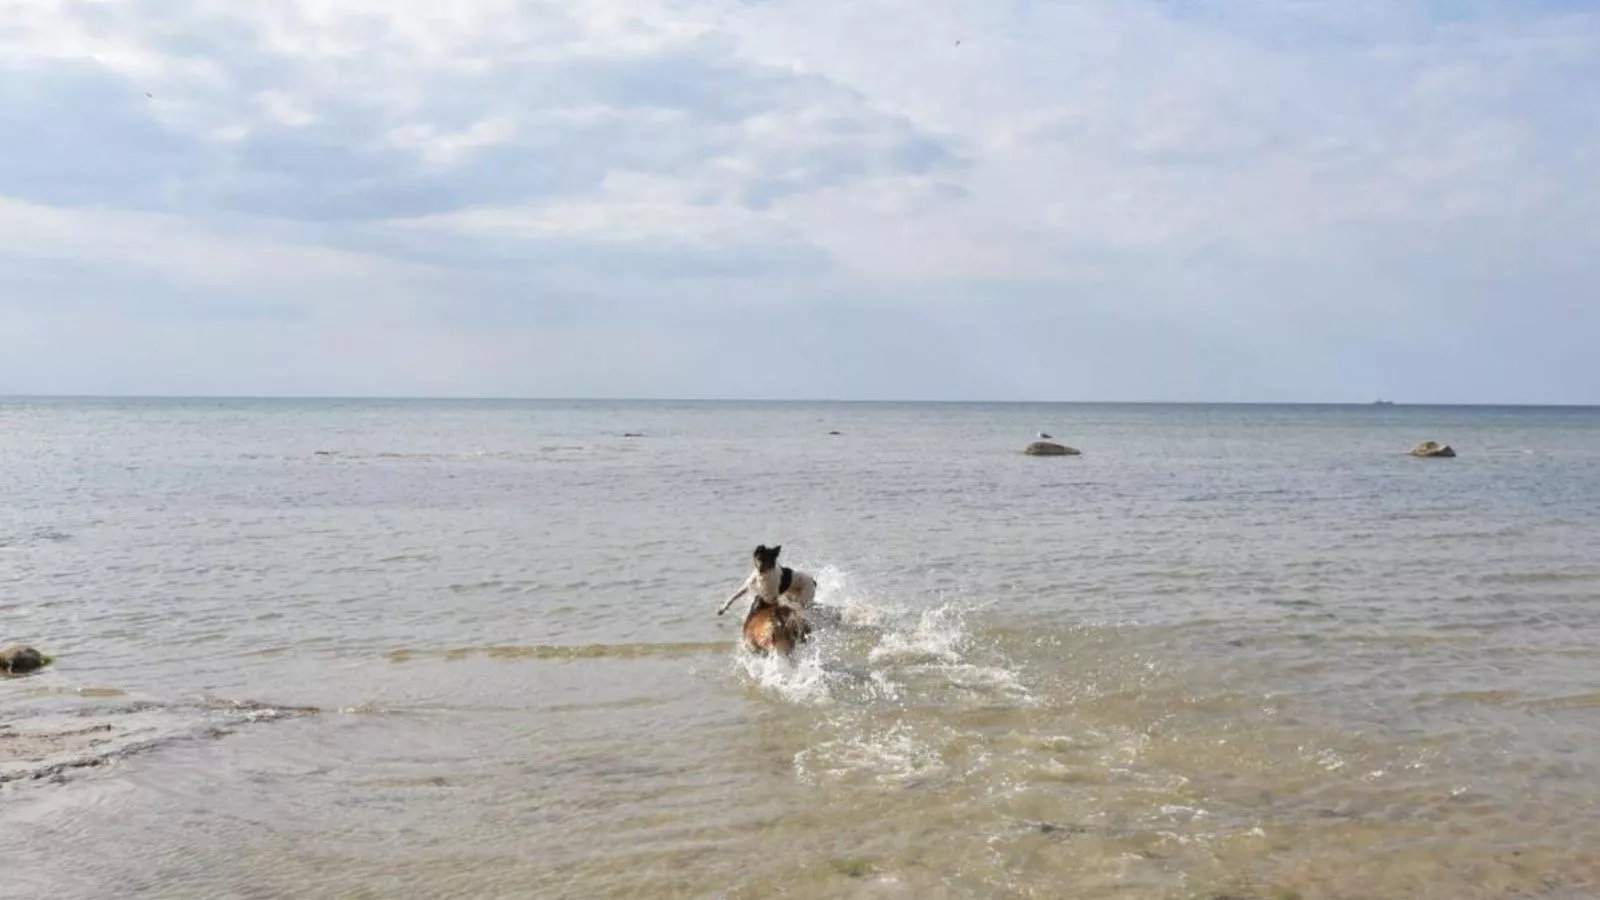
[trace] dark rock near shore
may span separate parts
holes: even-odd
[[[1041,440],[1030,443],[1025,449],[1024,454],[1032,456],[1072,456],[1081,455],[1079,450],[1054,442]]]
[[[1411,451],[1411,456],[1422,458],[1452,458],[1456,456],[1455,451],[1448,445],[1441,445],[1433,441],[1425,441]]]
[[[32,647],[21,645],[15,645],[0,649],[0,672],[12,674],[24,674],[36,671],[50,664],[51,658]]]

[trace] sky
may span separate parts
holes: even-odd
[[[78,394],[1008,400],[1600,403],[1600,5],[1571,0],[614,0],[398,2],[394,0],[0,0],[0,394]]]

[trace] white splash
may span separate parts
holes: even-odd
[[[922,598],[885,597],[834,565],[810,567],[819,585],[811,614],[817,630],[790,658],[756,655],[741,649],[732,656],[733,669],[775,701],[813,708],[817,736],[794,756],[795,776],[810,784],[866,782],[883,785],[902,785],[924,778],[966,777],[974,767],[988,769],[990,757],[986,749],[975,753],[955,773],[944,758],[943,748],[973,745],[971,737],[949,731],[941,716],[929,716],[923,711],[943,708],[1033,704],[1034,700],[1019,672],[969,628],[968,615],[981,604],[941,595]]]
[[[820,743],[797,753],[794,760],[795,770],[803,782],[815,783],[824,779],[867,776],[881,783],[893,783],[940,773],[945,769],[939,748],[929,741],[919,737],[904,725],[898,724],[886,730],[847,737]]]
[[[876,664],[900,664],[929,663],[956,664],[962,660],[962,652],[967,643],[967,632],[959,611],[948,605],[922,612],[913,627],[905,631],[888,630],[883,633],[877,645],[868,654],[869,661]]]
[[[779,654],[759,655],[741,648],[737,653],[737,662],[750,678],[766,690],[789,702],[812,705],[826,704],[832,701],[829,684],[831,675],[825,665],[817,642],[813,641],[797,649],[792,658],[786,658]]]

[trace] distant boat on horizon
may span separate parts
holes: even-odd
[[[1379,399],[1375,400],[1373,405],[1382,406],[1390,406],[1394,405],[1394,401],[1390,400]]]

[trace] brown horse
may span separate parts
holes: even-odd
[[[759,599],[752,607],[743,624],[742,632],[746,648],[761,655],[775,650],[787,657],[791,655],[796,645],[805,641],[810,633],[810,627],[801,614],[787,607]]]

